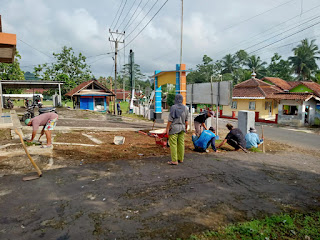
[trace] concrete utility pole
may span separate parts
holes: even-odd
[[[181,67],[182,63],[182,54],[183,38],[183,0],[181,0],[181,36],[180,51],[180,68],[179,66],[180,74],[179,72],[180,77],[180,81],[181,81],[182,73]],[[180,92],[178,93],[181,93],[181,85],[180,88]]]
[[[109,32],[111,36],[111,39],[109,36],[109,41],[115,43],[115,59],[114,57],[115,65],[115,70],[114,87],[115,96],[114,99],[114,114],[117,115],[117,110],[116,112],[117,105],[117,101],[116,103],[117,97],[117,86],[116,88],[117,80],[117,59],[118,47],[118,43],[124,43],[124,39],[123,41],[120,41],[118,38],[119,34],[121,36],[125,34],[125,32],[121,33],[116,30],[116,32],[112,32],[109,28]],[[115,38],[114,36],[115,34]]]

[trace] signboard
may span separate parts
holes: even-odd
[[[233,89],[232,81],[219,81],[221,82],[203,83],[187,84],[187,104],[212,104],[217,105],[215,104],[224,105],[230,105],[232,101],[232,87]]]

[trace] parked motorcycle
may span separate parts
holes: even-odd
[[[24,114],[21,119],[22,123],[23,122],[27,119],[35,117],[34,110],[37,105],[35,105],[35,104],[27,108],[26,112]],[[47,113],[52,112],[57,113],[55,107],[51,107],[43,108],[42,105],[43,104],[39,105],[39,102],[38,104],[38,108],[39,115],[45,113]],[[41,106],[40,108],[39,106],[40,106]]]
[[[11,99],[9,98],[8,97],[6,104],[5,103],[4,108],[9,109],[13,109],[14,105]]]

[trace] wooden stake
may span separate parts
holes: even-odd
[[[265,153],[265,146],[264,133],[263,125],[261,125],[262,131],[262,140],[263,138],[262,149],[263,153]]]
[[[15,127],[15,129],[16,135],[17,133],[21,141],[23,147],[29,159],[36,170],[40,178],[42,176],[42,172],[41,171],[36,164],[28,152],[26,147],[24,143],[24,141],[21,135]]]

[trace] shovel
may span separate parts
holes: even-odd
[[[23,180],[24,181],[28,181],[37,179],[41,177],[42,176],[42,172],[41,171],[32,158],[28,152],[26,147],[24,143],[24,141],[21,135],[15,127],[15,132],[17,133],[19,137],[23,147],[29,159],[36,170],[38,174],[38,175],[24,177]]]

